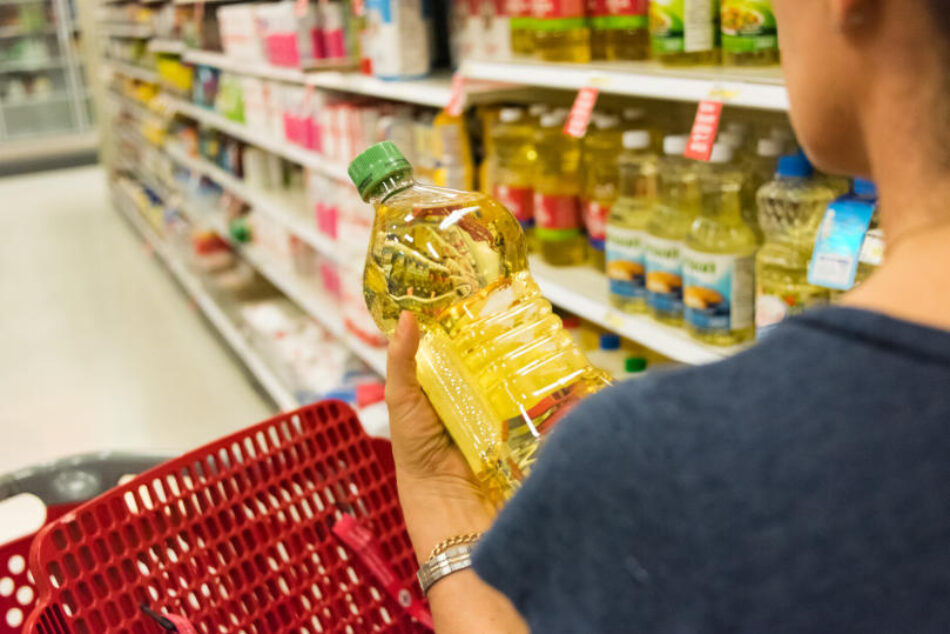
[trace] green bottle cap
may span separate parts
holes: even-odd
[[[625,360],[625,368],[626,372],[632,374],[644,372],[646,369],[648,364],[647,359],[640,357],[632,357]]]
[[[349,166],[348,173],[363,200],[367,201],[374,188],[386,179],[402,174],[411,173],[413,167],[392,141],[384,141],[370,147],[354,159]]]

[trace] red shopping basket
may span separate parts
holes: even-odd
[[[28,561],[40,594],[38,605],[25,624],[25,634],[145,634],[166,631],[239,634],[394,633],[427,632],[428,614],[414,578],[416,564],[399,508],[388,442],[378,451],[353,412],[342,402],[328,401],[282,415],[163,464],[62,517],[37,535]]]
[[[168,455],[107,452],[71,457],[0,476],[0,502],[24,494],[35,496],[45,507],[45,522],[49,523],[117,484],[122,476],[137,474],[169,459]],[[36,602],[35,583],[25,564],[35,535],[30,534],[0,546],[0,634],[20,634],[23,622]]]

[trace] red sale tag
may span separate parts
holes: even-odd
[[[723,107],[722,102],[714,101],[701,101],[698,107],[697,112],[684,156],[695,160],[706,161],[710,159],[718,131]]]
[[[344,514],[332,527],[333,534],[355,552],[358,557],[380,584],[382,584],[393,599],[415,620],[432,630],[433,624],[431,614],[422,602],[414,598],[408,589],[403,587],[397,575],[385,557],[378,539],[374,533],[365,527],[354,517]]]
[[[591,86],[586,86],[579,91],[566,122],[563,130],[565,134],[576,138],[580,138],[584,137],[599,94],[599,90]]]
[[[445,109],[446,113],[453,117],[461,115],[464,108],[465,98],[465,78],[462,73],[456,72],[453,76],[451,89],[449,99]]]

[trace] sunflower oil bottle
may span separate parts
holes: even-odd
[[[529,272],[524,237],[519,224],[503,206],[485,194],[421,185],[414,181],[412,168],[393,143],[385,142],[370,148],[352,162],[348,171],[362,198],[375,206],[376,214],[364,275],[364,295],[370,311],[381,331],[393,335],[401,311],[414,312],[423,335],[416,360],[419,382],[478,479],[496,502],[511,496],[530,471],[546,433],[583,398],[610,384],[607,375],[593,366],[564,329]]]
[[[660,197],[647,226],[646,253],[646,272],[647,308],[650,315],[659,321],[671,325],[681,325],[683,316],[683,268],[682,255],[683,243],[701,209],[701,196],[698,174],[692,163],[683,157],[688,140],[687,136],[669,136],[664,141],[664,155],[660,163]]]
[[[653,56],[664,64],[673,65],[688,65],[717,64],[721,58],[718,44],[720,32],[720,17],[719,0],[650,0],[650,21],[651,45]]]
[[[782,152],[782,143],[772,138],[767,137],[758,139],[756,146],[756,152],[740,163],[746,175],[745,184],[743,188],[743,203],[742,208],[743,218],[747,225],[755,232],[760,243],[765,239],[759,225],[756,195],[759,190],[763,185],[771,180],[776,171],[779,157]]]
[[[592,53],[594,59],[604,59],[612,61],[632,61],[648,59],[650,47],[650,38],[648,16],[648,0],[588,0],[588,13],[591,25]]]
[[[625,312],[638,313],[646,311],[646,231],[659,193],[659,180],[658,157],[651,152],[651,132],[630,130],[623,133],[623,151],[618,159],[619,182],[619,195],[608,217],[606,236],[606,270],[609,283],[609,299],[613,305]]]
[[[479,106],[476,111],[476,116],[481,128],[481,136],[483,144],[483,159],[478,168],[478,181],[479,191],[486,194],[491,195],[494,185],[492,181],[493,174],[494,150],[491,131],[498,124],[502,107],[493,105],[491,106]]]
[[[810,307],[828,304],[829,290],[808,283],[808,271],[817,232],[827,207],[837,196],[838,192],[823,179],[816,177],[813,168],[803,154],[781,157],[775,178],[760,189],[757,196],[759,224],[765,236],[765,242],[756,256],[756,335],[761,337],[788,316],[799,314]]]
[[[760,66],[777,64],[780,59],[777,24],[773,11],[772,0],[721,0],[721,22],[723,63],[728,65],[743,66]]]
[[[491,143],[493,154],[492,179],[492,190],[494,198],[508,209],[521,224],[530,241],[533,233],[534,219],[533,203],[534,197],[534,166],[537,155],[534,145],[534,129],[522,108],[505,108],[500,111],[498,123],[491,128]]]
[[[569,62],[583,64],[591,61],[591,34],[586,15],[585,0],[559,0],[555,2],[548,0],[532,0],[535,53],[541,60],[551,62]]]
[[[582,206],[585,226],[587,230],[589,246],[588,253],[590,265],[601,272],[605,270],[605,250],[607,218],[618,194],[619,175],[617,161],[622,145],[622,133],[617,116],[603,113],[593,113],[591,124],[583,143],[582,184]]]
[[[535,32],[532,14],[532,0],[509,0],[508,6],[510,14],[511,50],[514,55],[523,56],[533,55],[535,48]]]
[[[454,116],[442,111],[433,119],[433,148],[436,164],[433,176],[434,184],[455,189],[470,190],[474,188],[475,169],[472,160],[471,145],[464,116]]]
[[[547,262],[556,266],[582,265],[587,258],[587,242],[582,226],[580,191],[580,177],[581,143],[579,139],[563,133],[562,129],[565,119],[565,113],[556,111],[542,115],[539,128],[535,134],[535,146],[537,155],[534,179],[534,204],[536,245],[541,257]]]
[[[585,10],[590,29],[590,52],[592,61],[601,61],[607,59],[607,30],[603,20],[607,13],[606,6],[606,0],[585,0]]]
[[[756,235],[743,219],[743,191],[745,175],[733,161],[733,149],[716,143],[709,162],[700,169],[700,186],[702,194],[702,212],[692,225],[683,249],[683,295],[685,328],[695,339],[714,345],[735,345],[754,338],[755,289],[754,280],[755,254],[758,244]]]

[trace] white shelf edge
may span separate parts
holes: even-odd
[[[195,302],[208,320],[218,331],[228,344],[275,402],[281,410],[287,411],[296,409],[300,406],[297,400],[253,349],[236,326],[203,287],[195,275],[191,273],[181,261],[170,253],[165,245],[137,212],[125,206],[119,201],[118,207],[139,233],[149,244],[187,293]],[[127,192],[119,191],[121,195],[128,196]]]
[[[305,83],[319,88],[357,94],[439,108],[445,107],[448,103],[451,93],[452,80],[450,75],[437,74],[423,79],[398,81],[387,81],[355,72],[321,71],[306,74]]]
[[[728,105],[787,112],[789,105],[787,92],[781,78],[774,69],[738,69],[718,67],[687,69],[665,68],[655,63],[604,63],[587,65],[546,63],[526,61],[498,62],[469,60],[462,64],[461,71],[467,78],[505,82],[514,84],[566,90],[577,90],[586,86],[593,86],[606,93],[647,98],[692,102],[708,99],[720,100]]]
[[[185,45],[183,41],[171,39],[159,38],[151,38],[148,43],[148,50],[152,52],[173,54],[178,55],[184,54],[185,49]]]
[[[250,130],[243,124],[232,121],[213,111],[175,97],[167,95],[163,100],[170,109],[273,153],[293,162],[344,182],[349,182],[346,166],[327,160],[315,152],[295,145],[271,135]]]
[[[286,208],[284,202],[266,193],[249,186],[233,175],[203,159],[189,156],[176,148],[166,145],[165,150],[170,157],[181,165],[210,178],[226,189],[285,227],[289,231],[321,253],[335,262],[340,262],[334,242],[329,238],[324,236],[314,228],[309,227],[303,219],[291,209]]]
[[[136,67],[135,65],[113,59],[109,59],[107,64],[113,71],[131,78],[148,83],[156,84],[160,83],[160,78],[157,72],[148,69]]]
[[[530,258],[532,275],[539,285],[544,296],[554,304],[600,326],[679,362],[694,365],[709,363],[724,359],[746,348],[742,347],[715,347],[693,340],[684,330],[660,324],[646,316],[626,314],[612,307],[608,300],[608,282],[606,276],[588,267],[554,267],[545,263],[536,255]]]
[[[191,64],[211,66],[229,72],[294,83],[304,83],[306,76],[305,72],[300,69],[280,67],[235,59],[224,54],[210,51],[194,50],[189,50],[183,53],[183,60]]]
[[[150,25],[144,24],[132,24],[110,23],[106,22],[99,25],[101,30],[107,35],[111,37],[129,38],[136,39],[144,39],[154,36],[154,30]]]

